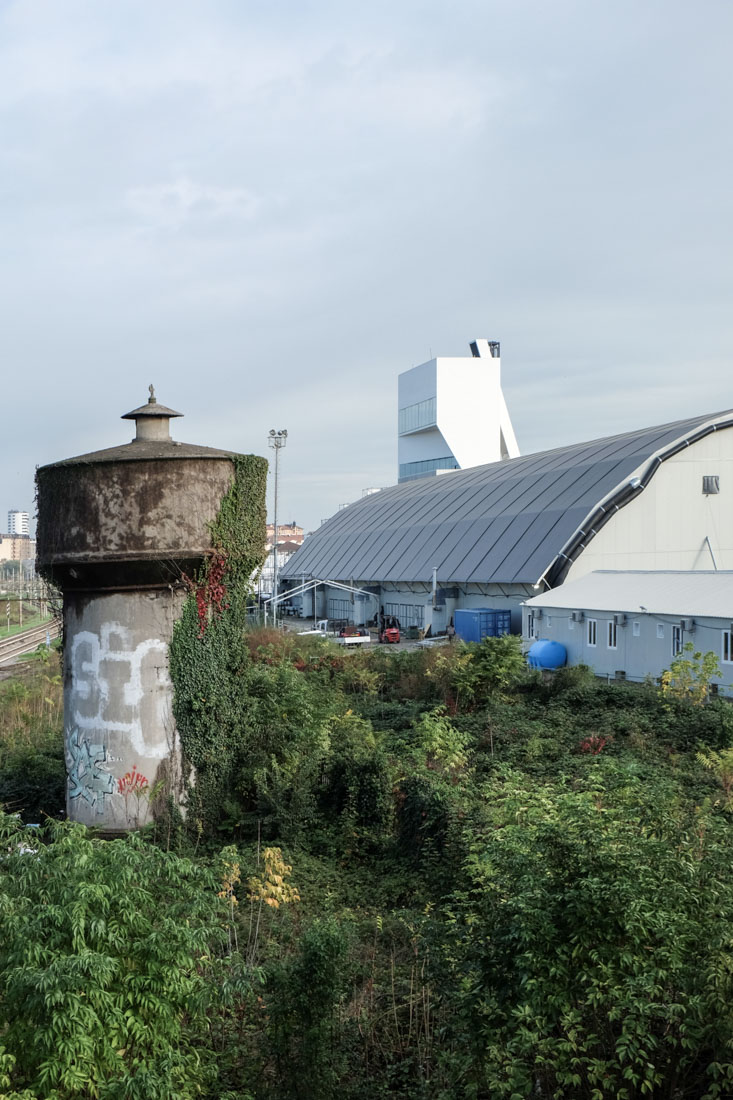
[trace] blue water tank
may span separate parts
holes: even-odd
[[[499,610],[483,608],[459,609],[454,612],[454,625],[457,636],[466,642],[479,642],[486,636],[492,637],[509,633],[511,629],[511,612],[507,610]]]
[[[565,666],[567,659],[567,651],[565,646],[556,641],[545,639],[539,639],[533,643],[528,652],[527,659],[531,667],[543,669],[555,669]]]

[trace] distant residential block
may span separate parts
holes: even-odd
[[[289,523],[278,523],[278,544],[285,542],[295,543],[298,546],[302,545],[304,537],[304,529],[293,522]],[[266,529],[266,548],[271,553],[274,539],[274,524],[268,523]]]
[[[10,535],[29,536],[29,512],[13,509],[8,512],[8,531]]]
[[[0,561],[23,560],[30,560],[35,559],[36,551],[36,541],[27,535],[18,535],[9,533],[0,535]]]

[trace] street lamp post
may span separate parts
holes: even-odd
[[[274,482],[274,511],[273,534],[273,588],[272,595],[273,627],[277,624],[278,562],[277,550],[278,538],[278,519],[277,515],[278,503],[279,451],[286,446],[287,436],[287,430],[276,431],[273,429],[269,431],[268,442],[269,446],[274,449],[275,455]]]

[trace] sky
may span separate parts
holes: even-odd
[[[504,390],[522,454],[733,406],[732,107],[730,0],[451,0],[369,0],[292,0],[0,0],[0,370],[3,404],[0,528],[10,507],[32,511],[35,466],[130,440],[131,424],[117,418],[146,401],[151,382],[160,401],[186,415],[171,424],[177,440],[266,455],[269,429],[289,431],[281,454],[278,518],[313,528],[365,489],[396,482],[397,375],[435,355],[465,355],[477,336],[501,341]]]

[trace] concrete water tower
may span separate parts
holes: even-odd
[[[151,816],[150,794],[156,784],[179,803],[184,788],[180,747],[173,714],[167,647],[187,593],[181,575],[193,576],[212,547],[209,527],[234,479],[233,453],[172,441],[169,430],[169,419],[183,415],[157,403],[152,386],[148,403],[123,416],[136,422],[136,437],[131,443],[42,466],[37,472],[38,500],[37,559],[39,570],[63,592],[65,749],[67,768],[67,810],[69,818],[113,833],[135,827]]]

